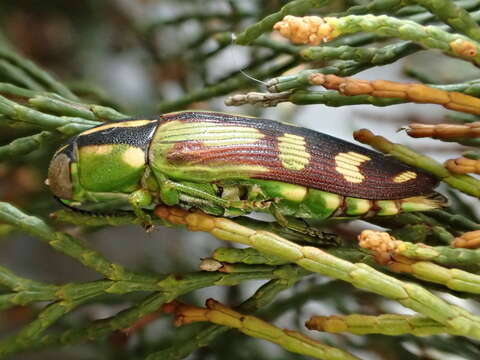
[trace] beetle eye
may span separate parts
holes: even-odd
[[[48,184],[52,192],[58,197],[62,199],[72,199],[73,193],[71,178],[70,165],[71,161],[69,157],[64,153],[58,153],[52,160],[49,167],[48,174]]]

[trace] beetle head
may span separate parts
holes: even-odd
[[[73,158],[72,145],[70,144],[56,152],[50,163],[48,171],[48,177],[46,182],[53,194],[62,199],[73,199],[73,189],[71,173],[71,165]]]

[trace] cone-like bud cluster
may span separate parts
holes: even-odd
[[[283,36],[287,38],[294,43],[301,44],[320,45],[318,44],[329,41],[333,38],[332,33],[334,29],[329,22],[329,18],[323,18],[316,16],[297,17],[289,15],[284,17],[284,19],[274,25],[274,30],[278,31]]]

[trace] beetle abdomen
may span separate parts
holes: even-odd
[[[174,178],[202,182],[210,182],[231,179],[257,178],[301,185],[345,196],[375,200],[399,199],[432,193],[438,181],[427,173],[376,152],[330,136],[307,129],[269,120],[207,112],[181,112],[163,115],[153,139],[150,151],[150,167]]]

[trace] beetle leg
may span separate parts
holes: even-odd
[[[297,218],[289,216],[285,216],[280,210],[277,204],[273,203],[271,205],[271,212],[280,226],[291,230],[300,233],[329,242],[336,243],[336,236],[322,231],[310,225],[302,219]]]
[[[128,196],[128,200],[135,214],[138,218],[142,220],[143,226],[146,231],[149,232],[153,230],[153,225],[150,217],[142,208],[146,207],[152,203],[152,198],[151,194],[148,190],[142,189],[133,192]]]
[[[160,190],[160,198],[163,203],[171,206],[176,205],[180,202],[182,195],[186,195],[190,198],[194,198],[210,202],[210,203],[227,209],[233,203],[231,200],[225,199],[213,193],[209,192],[202,188],[205,184],[198,184],[198,186],[193,183],[176,182],[163,175],[156,174]]]
[[[206,184],[198,184],[198,187],[191,183],[184,183],[173,181],[166,176],[160,173],[155,173],[159,189],[159,196],[162,203],[171,206],[188,204],[189,205],[200,209],[210,214],[221,216],[223,215],[228,201],[209,192],[201,188]]]
[[[229,201],[208,192],[202,189],[191,184],[186,184],[170,180],[166,180],[163,186],[167,187],[168,191],[175,190],[179,194],[185,194],[197,198],[209,201],[214,204],[219,205],[223,207],[228,207]]]

